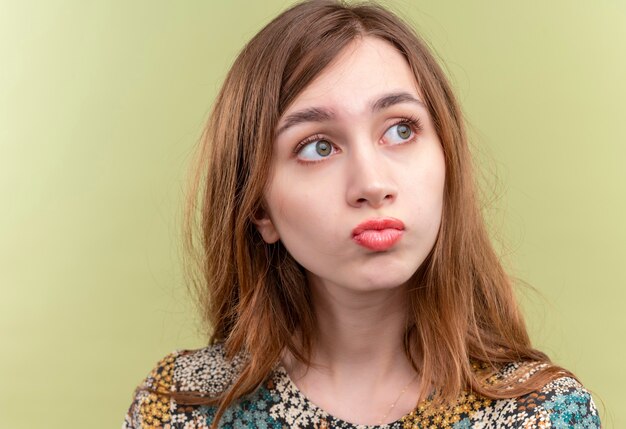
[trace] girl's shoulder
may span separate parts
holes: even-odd
[[[572,428],[586,428],[593,429],[601,427],[598,411],[591,394],[578,380],[569,376],[562,376],[549,382],[539,389],[522,396],[508,400],[501,400],[502,405],[508,405],[513,409],[513,413],[524,415],[526,420],[537,425],[537,427]],[[515,378],[520,382],[527,380],[536,372],[545,367],[546,363],[528,362],[516,362],[505,366],[501,372],[502,378]]]
[[[501,400],[503,406],[509,405],[512,410],[511,414],[523,416],[523,420],[534,424],[538,427],[571,428],[581,428],[594,429],[602,427],[597,408],[589,391],[573,377],[563,376],[549,382],[538,390],[510,400]]]
[[[455,406],[439,414],[426,412],[421,414],[415,413],[413,423],[418,423],[418,427],[431,427],[428,425],[447,418],[454,428],[469,428],[473,427],[506,429],[522,427],[527,428],[580,428],[595,429],[601,427],[598,411],[589,391],[573,377],[563,376],[551,381],[536,390],[521,396],[502,399],[491,399],[472,392],[463,392]],[[523,383],[538,371],[547,366],[544,362],[525,362],[513,362],[503,365],[500,369],[488,382],[492,383]],[[424,420],[425,415],[434,418]],[[422,405],[423,410],[429,408]]]
[[[197,349],[176,349],[158,361],[144,382],[153,388],[157,387],[172,392],[192,392],[212,397],[217,396],[227,389],[237,376],[243,364],[244,360],[241,356],[237,356],[233,359],[228,359],[223,344],[220,343]]]
[[[241,356],[237,356],[233,359],[228,359],[223,344],[215,344],[203,348],[191,350],[187,349],[177,349],[160,359],[134,392],[131,404],[125,417],[123,428],[158,427],[175,423],[170,421],[177,411],[184,414],[184,407],[172,400],[172,395],[183,395],[188,392],[191,396],[211,398],[218,396],[226,390],[236,378],[244,361]]]
[[[244,359],[240,355],[228,360],[223,344],[214,344],[203,348],[192,350],[177,350],[164,358],[166,362],[171,361],[171,367],[169,371],[172,383],[170,389],[177,392],[192,392],[212,397],[218,396],[228,388],[235,379],[244,363]],[[163,359],[156,367],[156,369],[163,365]]]

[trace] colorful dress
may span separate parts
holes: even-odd
[[[588,391],[572,378],[563,377],[551,382],[539,391],[511,399],[492,400],[470,392],[462,392],[455,406],[445,409],[432,407],[428,400],[418,404],[414,410],[395,422],[378,426],[353,424],[334,417],[310,402],[298,389],[282,366],[277,365],[268,380],[252,393],[232,404],[221,418],[220,427],[227,429],[251,428],[276,429],[292,428],[309,429],[339,428],[344,429],[423,429],[440,428],[461,429],[556,428],[593,429],[601,427],[598,412]],[[235,378],[242,363],[242,359],[226,360],[223,346],[218,344],[199,349],[175,351],[161,360],[144,381],[143,385],[159,391],[198,392],[214,396],[225,390]],[[217,406],[179,404],[167,396],[140,390],[135,394],[123,424],[122,429],[175,428],[210,428]],[[542,366],[535,364],[512,363],[503,367],[496,377],[527,377]]]

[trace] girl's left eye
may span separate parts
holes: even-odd
[[[412,138],[414,133],[412,128],[410,124],[402,122],[390,127],[384,134],[384,139],[391,144],[399,144],[408,142]]]

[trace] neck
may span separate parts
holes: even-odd
[[[405,358],[403,343],[406,315],[406,288],[402,286],[392,289],[358,292],[335,286],[330,287],[322,284],[312,284],[313,305],[317,320],[317,334],[314,351],[315,362],[328,367],[330,371],[347,367],[357,370],[362,366],[378,368],[385,370],[397,363],[398,358]]]
[[[304,367],[288,358],[287,363],[293,375],[297,378],[310,370],[321,373],[335,384],[339,384],[356,377],[365,382],[377,383],[382,380],[388,379],[390,375],[406,374],[415,374],[405,353],[403,341],[406,323],[407,289],[405,285],[390,289],[367,291],[356,291],[335,285],[329,285],[310,279],[313,308],[316,314],[317,326],[313,344],[311,368]]]
[[[332,415],[362,424],[378,424],[382,421],[393,421],[414,408],[418,398],[416,373],[405,353],[403,342],[406,322],[407,289],[405,285],[394,288],[371,291],[360,291],[310,281],[313,308],[317,319],[317,328],[313,340],[310,366],[306,366],[285,354],[283,364],[298,387],[309,399]]]

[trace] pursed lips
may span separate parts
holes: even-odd
[[[352,232],[352,238],[358,245],[377,252],[388,250],[398,242],[402,236],[404,231],[404,223],[398,219],[389,217],[379,218],[369,219],[361,223],[354,228]]]

